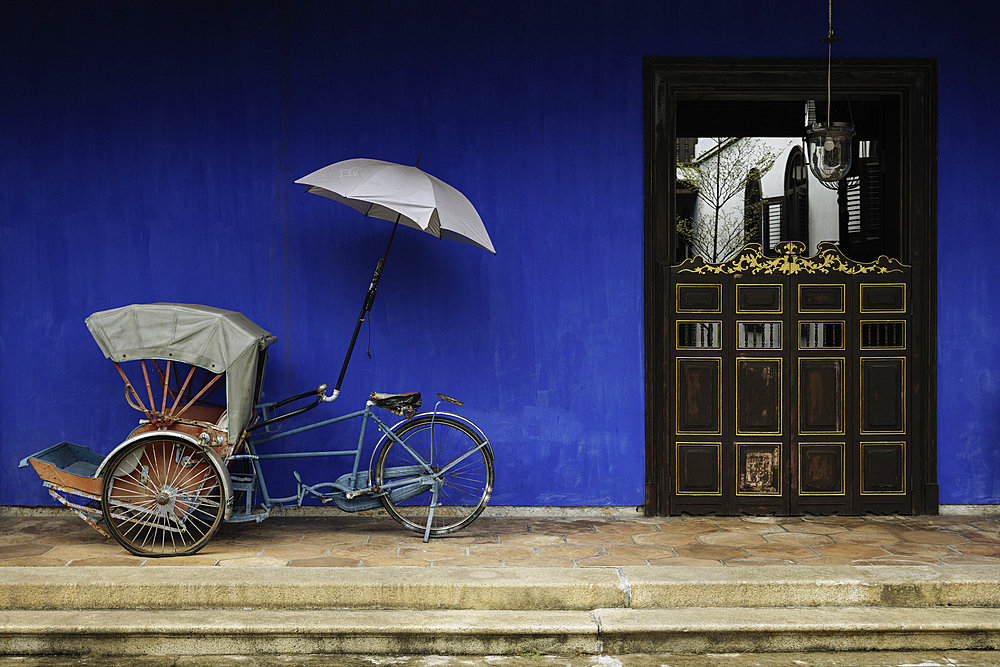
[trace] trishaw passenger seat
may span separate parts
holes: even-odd
[[[422,400],[420,392],[413,392],[398,394],[391,394],[372,392],[369,398],[371,404],[389,411],[402,417],[409,418],[413,416],[422,405]]]

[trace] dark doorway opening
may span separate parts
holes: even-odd
[[[671,269],[691,254],[676,231],[676,220],[691,203],[691,196],[677,188],[677,164],[689,157],[691,137],[796,137],[803,133],[805,100],[823,99],[826,61],[782,59],[755,60],[650,58],[645,61],[645,187],[646,419],[646,512],[650,515],[667,515],[677,478],[678,446],[671,446],[667,433],[673,433],[676,412],[672,412],[677,352],[669,318],[676,295]],[[906,425],[913,461],[906,474],[915,513],[937,513],[934,368],[936,322],[934,245],[936,233],[936,61],[930,59],[843,60],[839,84],[833,88],[832,117],[853,120],[857,127],[855,164],[850,175],[854,195],[843,191],[838,240],[840,251],[853,260],[868,263],[884,255],[908,265],[909,341],[907,381],[914,387]],[[791,235],[788,218],[782,233]]]

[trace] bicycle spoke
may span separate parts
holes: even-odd
[[[106,509],[106,519],[113,535],[127,550],[138,555],[157,556],[192,554],[205,545],[220,525],[224,506],[220,479],[204,453],[196,446],[171,436],[165,436],[161,439],[136,444],[117,454],[105,483],[103,497]]]
[[[430,534],[439,535],[455,531],[473,521],[484,509],[492,492],[493,474],[492,460],[488,457],[477,434],[459,421],[443,416],[426,416],[405,423],[396,435],[406,446],[391,439],[385,442],[379,456],[376,474],[379,485],[399,485],[401,480],[428,478],[439,483]],[[387,511],[408,529],[424,533],[434,500],[433,487],[429,486],[409,499],[394,501],[391,493],[383,498]],[[430,474],[400,474],[405,470],[422,469],[431,468]]]

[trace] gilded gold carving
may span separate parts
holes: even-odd
[[[851,275],[874,274],[886,274],[904,271],[907,265],[883,255],[873,262],[856,262],[844,256],[835,242],[825,241],[818,243],[818,252],[809,258],[801,256],[807,249],[804,243],[797,241],[785,241],[774,246],[777,257],[765,257],[760,243],[748,243],[733,259],[723,263],[710,263],[700,256],[685,260],[677,266],[678,272],[706,275],[717,274],[738,274],[761,275],[781,273],[785,275],[841,273]]]

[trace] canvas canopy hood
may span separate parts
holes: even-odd
[[[107,358],[117,362],[144,359],[171,360],[195,365],[215,373],[226,372],[227,407],[229,414],[229,436],[233,440],[237,439],[252,415],[259,365],[263,364],[265,349],[277,339],[240,313],[201,305],[187,304],[157,303],[131,305],[92,314],[86,321],[89,330]]]

